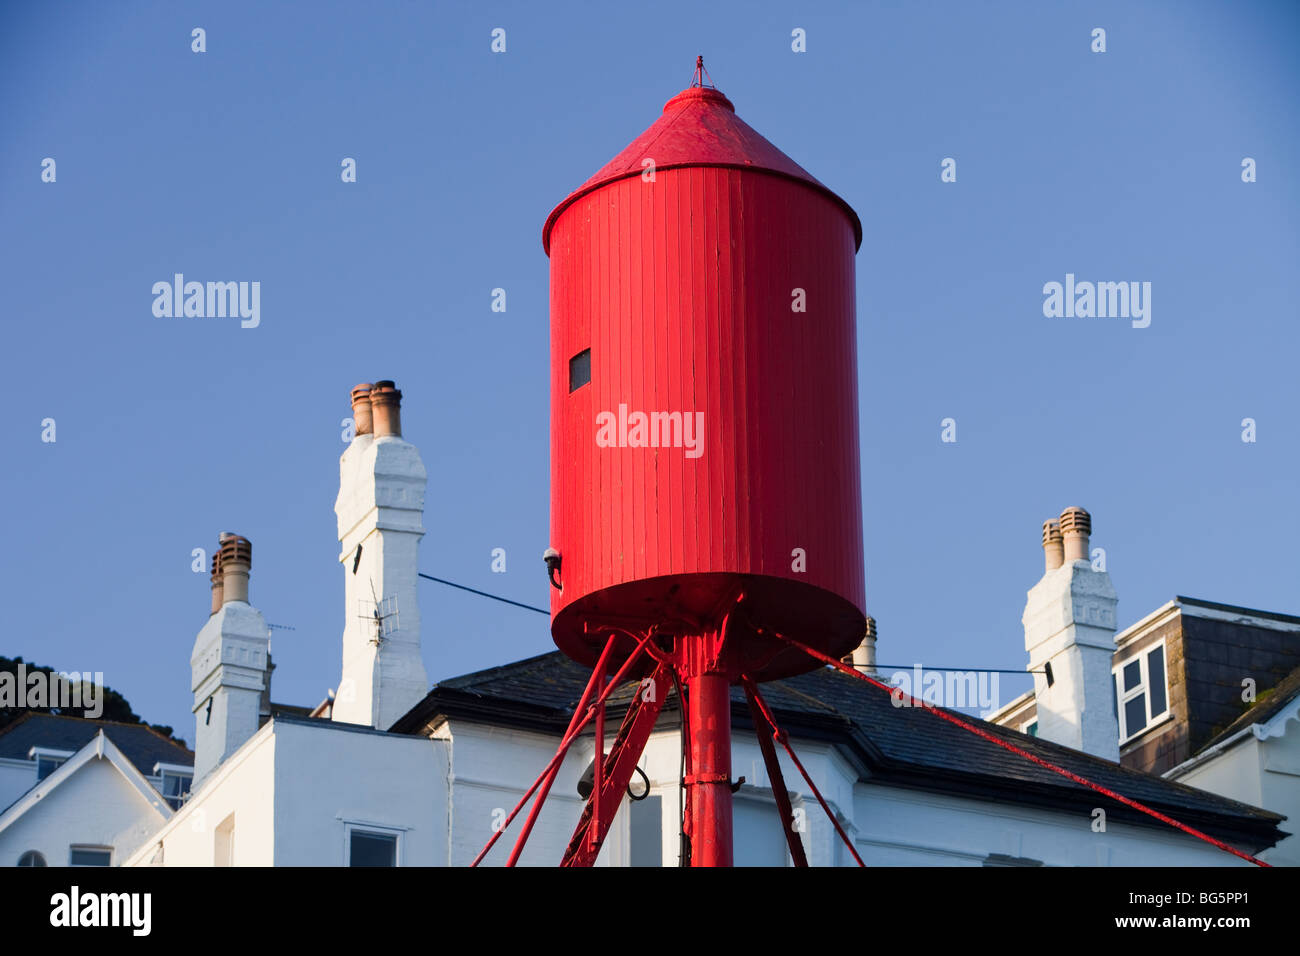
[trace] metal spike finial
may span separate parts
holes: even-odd
[[[695,70],[691,81],[689,85],[692,88],[698,87],[705,88],[705,77],[708,81],[708,88],[717,89],[703,63],[703,59],[702,55],[697,55]]]

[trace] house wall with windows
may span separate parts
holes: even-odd
[[[49,866],[71,865],[73,847],[93,851],[78,855],[79,862],[118,866],[127,855],[141,845],[166,817],[107,760],[89,760],[0,833],[0,867],[15,866],[28,851],[38,851]]]
[[[385,733],[333,722],[276,718],[236,752],[128,864],[178,866],[253,865],[347,866],[356,851],[371,865],[468,866],[554,754],[558,735],[466,720],[444,721],[430,737]],[[1240,861],[1176,831],[1114,823],[1099,832],[1088,810],[1052,811],[875,783],[833,743],[796,739],[791,743],[867,865],[1235,865]],[[623,800],[597,862],[601,866],[676,866],[679,852],[681,742],[675,727],[654,732],[640,762],[651,787],[643,800]],[[752,733],[739,728],[733,737],[733,776],[746,778],[734,796],[734,845],[737,866],[789,866],[789,856],[761,751]],[[519,864],[554,867],[560,860],[583,807],[575,786],[595,753],[591,736],[581,738],[566,757]],[[780,762],[809,861],[814,867],[857,865],[791,762],[782,753]],[[502,866],[522,829],[526,811],[514,821],[484,863]]]
[[[383,733],[338,722],[275,720],[277,758],[274,768],[274,862],[276,866],[438,865],[444,861],[447,838],[447,783],[450,769],[445,744],[423,738]]]
[[[8,758],[0,758],[0,812],[5,809],[43,779],[43,762],[33,758],[21,760]],[[177,809],[183,801],[183,795],[188,793],[192,779],[192,767],[177,764],[156,765],[154,774],[145,774],[145,779],[165,798],[173,809]],[[48,760],[48,764],[60,765],[62,761]],[[72,755],[64,750],[68,757]]]
[[[359,850],[370,853],[371,862],[390,845],[396,865],[431,865],[445,862],[448,766],[442,745],[427,739],[385,733],[338,722],[281,716],[267,723],[212,773],[174,816],[125,865],[202,866],[347,866],[355,832]]]
[[[553,756],[560,740],[554,735],[466,720],[449,720],[433,732],[450,744],[452,811],[449,865],[468,866],[490,838],[494,830]],[[645,776],[634,775],[631,787],[640,800],[626,799],[621,803],[596,862],[597,866],[677,866],[680,852],[681,787],[681,740],[677,729],[668,724],[651,734],[639,764]],[[739,866],[787,866],[789,855],[761,750],[753,733],[736,728],[732,737],[732,776],[746,779],[733,796],[733,839],[735,864]],[[561,860],[584,806],[576,785],[595,755],[594,737],[587,735],[578,739],[565,758],[519,861],[521,865],[554,866]],[[810,866],[856,865],[791,762],[782,753],[780,761]],[[855,789],[861,774],[833,744],[795,739],[792,744],[839,818],[852,832]],[[485,860],[485,865],[503,865],[520,833],[525,809]],[[608,727],[607,750],[616,728]]]
[[[160,829],[126,861],[124,865],[209,866],[271,866],[274,862],[274,817],[275,801],[274,778],[276,744],[273,723],[268,723],[204,781],[199,791]]]
[[[833,744],[795,739],[792,745],[866,865],[998,866],[1017,865],[1080,866],[1249,866],[1246,862],[1174,830],[1106,821],[1102,830],[1091,808],[1055,811],[874,783]],[[493,809],[508,811],[555,751],[557,737],[452,720],[448,733],[456,779],[451,828],[455,845],[451,865],[467,865],[490,836]],[[651,784],[647,800],[622,802],[596,865],[677,866],[679,854],[680,808],[680,738],[673,728],[652,734],[640,763]],[[733,735],[732,774],[746,779],[733,796],[733,841],[736,866],[789,866],[789,854],[760,748],[752,732],[737,728]],[[575,743],[520,863],[552,867],[560,860],[581,808],[574,786],[595,752],[591,738]],[[811,866],[857,866],[795,766],[780,752],[779,760],[807,857]],[[501,865],[518,835],[522,814],[488,857],[488,865]]]

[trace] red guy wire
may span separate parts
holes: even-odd
[[[851,667],[795,639],[771,630],[759,628],[757,632],[771,634],[802,650],[809,655],[861,680],[887,691],[893,696],[907,696],[914,707],[918,707],[966,730],[985,740],[1143,813],[1210,844],[1261,867],[1272,867],[1270,864],[1140,803],[1035,755],[943,710],[938,709],[910,695],[903,695],[902,691],[857,671]]]

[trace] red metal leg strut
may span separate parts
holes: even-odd
[[[764,759],[774,798],[791,855],[795,867],[806,868],[808,864],[802,839],[795,827],[795,821],[791,803],[777,755],[772,743],[775,733],[759,706],[755,698],[757,692],[753,681],[747,676],[742,676],[754,728]]]
[[[866,866],[864,862],[828,804],[823,797],[810,776],[789,744],[787,734],[778,727],[774,718],[753,682],[746,678],[746,691],[771,728],[773,739],[781,744],[812,791],[834,828],[861,868]]]

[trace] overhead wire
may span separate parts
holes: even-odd
[[[494,594],[437,577],[421,572],[417,572],[418,577],[433,581],[441,584],[465,591],[503,603],[538,613],[549,615],[549,610],[535,606],[526,604]]]

